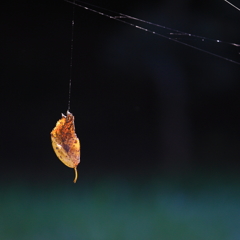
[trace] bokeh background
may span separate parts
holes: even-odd
[[[50,132],[67,108],[68,95],[72,11],[72,5],[63,1],[6,1],[1,4],[1,53],[0,57],[1,79],[1,145],[0,194],[0,240],[69,240],[119,240],[158,240],[240,240],[240,117],[239,113],[240,97],[240,66],[129,26],[77,7],[75,14],[71,111],[75,116],[76,131],[81,141],[81,163],[78,168],[79,178],[77,183],[73,184],[74,172],[58,160],[51,147]],[[90,0],[91,4],[133,16],[178,30],[231,43],[240,43],[239,19],[240,12],[222,1],[165,0],[135,1],[98,1]],[[203,49],[240,62],[239,48],[223,43],[180,36],[180,40]],[[153,30],[162,33],[163,29],[148,27]],[[231,1],[239,7],[239,1]]]

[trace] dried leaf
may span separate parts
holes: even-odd
[[[74,120],[74,116],[68,111],[67,112],[67,116],[66,116],[62,114],[62,118],[56,123],[56,127],[52,130],[51,135],[52,145],[55,152],[58,158],[67,166],[71,168],[74,168],[75,172],[75,175],[74,184],[77,180],[78,175],[77,172],[77,166],[80,162],[80,142],[75,132]]]

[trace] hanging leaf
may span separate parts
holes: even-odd
[[[67,116],[63,115],[62,113],[62,118],[57,122],[55,128],[52,130],[51,135],[52,145],[55,152],[58,158],[67,166],[71,168],[74,168],[75,174],[74,183],[76,183],[78,176],[77,170],[77,166],[80,162],[80,142],[75,132],[74,120],[74,116],[68,111],[67,112]]]

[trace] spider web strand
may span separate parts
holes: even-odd
[[[240,65],[240,62],[235,61],[233,60],[203,49],[176,39],[177,38],[170,37],[140,26],[126,21],[123,19],[131,19],[136,21],[141,22],[161,28],[174,32],[175,33],[170,33],[171,36],[176,35],[184,35],[186,36],[198,38],[205,42],[205,40],[212,41],[218,43],[222,43],[230,45],[237,47],[240,47],[240,44],[228,42],[226,42],[219,40],[212,39],[200,36],[187,33],[177,30],[164,26],[154,23],[137,18],[124,14],[116,12],[106,9],[90,4],[92,7],[98,8],[112,13],[115,15],[110,15],[94,9],[82,5],[78,3],[67,0],[63,0],[74,5],[80,7],[84,9],[100,15],[123,23],[133,27],[152,34],[162,38],[168,39],[169,40],[183,45],[197,50],[216,57],[227,61],[235,64]],[[82,1],[77,1],[80,2]]]
[[[68,101],[68,111],[70,111],[71,94],[72,80],[72,73],[73,57],[73,48],[74,32],[74,23],[75,7],[75,0],[73,3],[72,24],[71,22],[72,26],[71,24],[72,27],[71,32],[71,39],[70,56],[70,71],[69,84]]]

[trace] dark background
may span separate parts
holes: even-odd
[[[63,1],[5,1],[1,10],[1,56],[1,162],[0,179],[4,194],[10,197],[19,198],[14,189],[10,195],[4,191],[20,183],[27,193],[40,196],[50,186],[55,189],[69,188],[77,195],[83,188],[91,192],[91,186],[98,188],[98,183],[102,181],[111,182],[132,183],[132,189],[139,189],[137,183],[143,184],[148,181],[158,189],[158,181],[175,182],[183,182],[183,187],[194,182],[208,186],[209,178],[221,188],[218,182],[235,184],[238,198],[240,163],[240,117],[239,113],[240,95],[240,66],[230,62],[193,49],[88,11],[75,6],[75,20],[72,81],[71,110],[75,117],[76,132],[81,142],[81,163],[78,168],[79,176],[77,184],[72,187],[73,171],[64,166],[56,157],[51,147],[50,134],[56,123],[67,110],[71,35],[72,5]],[[93,1],[89,3],[185,32],[231,43],[239,43],[240,39],[239,23],[240,12],[223,1],[173,1]],[[240,62],[239,49],[231,45],[208,40],[202,41],[200,37],[186,39],[182,36],[179,40],[236,61]],[[161,33],[165,30],[142,24],[140,25]],[[9,234],[5,232],[5,239],[12,239]],[[103,239],[98,237],[90,237],[85,239]],[[232,2],[239,7],[239,1]],[[127,237],[119,239],[132,239]]]

